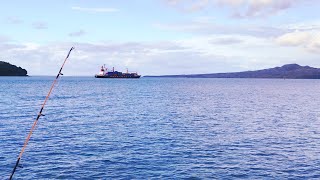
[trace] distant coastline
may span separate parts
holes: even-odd
[[[27,74],[27,70],[20,67],[18,67],[7,62],[1,61],[0,62],[0,76],[28,76]]]
[[[173,75],[151,76],[143,76],[146,77],[158,77],[167,78],[171,77],[182,78],[274,78],[295,79],[320,79],[320,68],[316,68],[308,66],[301,66],[297,64],[287,64],[280,67],[259,70],[253,71],[235,72],[227,73],[222,73],[200,74],[178,75]]]

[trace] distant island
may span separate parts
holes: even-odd
[[[24,69],[20,67],[18,67],[7,62],[1,61],[0,62],[0,76],[27,76],[27,71]]]
[[[267,69],[252,71],[237,72],[227,73],[223,73],[201,74],[179,75],[174,75],[152,76],[143,76],[146,77],[171,77],[192,78],[275,78],[296,79],[320,79],[320,68],[316,68],[308,66],[301,66],[297,64],[287,64],[280,67],[271,68]]]

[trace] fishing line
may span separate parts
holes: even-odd
[[[62,65],[57,75],[54,80],[48,93],[44,101],[38,114],[36,119],[33,124],[26,139],[19,155],[15,165],[11,174],[9,180],[12,180],[12,178],[16,170],[19,165],[20,159],[21,159],[27,145],[30,139],[32,134],[36,127],[38,121],[41,116],[45,116],[42,113],[43,110],[47,102],[52,91],[60,76],[60,75],[64,75],[61,72],[67,60],[68,59],[71,52],[74,48],[73,46],[69,51],[69,52]]]

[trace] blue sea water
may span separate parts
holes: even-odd
[[[162,78],[120,79],[96,79],[92,77],[62,77],[55,88],[43,112],[46,116],[40,118],[39,122],[20,163],[22,167],[17,168],[14,179],[320,179],[320,80],[246,79],[196,79]],[[8,179],[24,141],[35,119],[54,77],[0,77],[0,179]]]

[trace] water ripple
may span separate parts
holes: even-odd
[[[41,118],[21,161],[22,168],[18,168],[14,179],[320,179],[320,162],[320,107],[320,84],[318,80],[212,79],[167,79],[145,78],[137,80],[124,80],[64,77],[54,91],[44,111],[45,116]],[[0,179],[8,178],[29,129],[34,120],[52,81],[52,77],[0,77]]]

